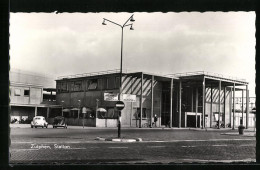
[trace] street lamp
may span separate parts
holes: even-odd
[[[80,112],[81,100],[78,100],[78,120],[79,118]]]
[[[96,115],[95,117],[97,120],[98,116],[97,114],[98,106],[99,99],[96,99]]]
[[[130,29],[130,30],[134,30],[132,22],[131,24],[126,24],[130,21],[133,22],[135,21],[133,17],[134,13],[123,25],[121,25],[117,23],[112,21],[105,18],[102,19],[104,19],[102,25],[108,25],[105,23],[106,21],[114,24],[121,27],[122,31],[121,40],[121,55],[120,70],[120,82],[119,101],[120,99],[121,90],[122,80],[122,69],[123,53],[123,33],[124,27],[131,26]]]
[[[62,105],[62,117],[63,115],[63,107],[64,101],[63,100],[61,101]]]
[[[134,30],[133,28],[133,24],[131,23],[132,24],[127,24],[130,20],[130,22],[134,22],[135,21],[133,17],[134,13],[123,25],[121,25],[117,23],[112,21],[105,18],[103,18],[103,22],[102,25],[107,25],[106,22],[107,21],[121,27],[122,31],[121,40],[121,54],[120,71],[120,76],[119,93],[119,102],[121,98],[121,94],[122,78],[122,63],[123,57],[122,59],[123,55],[123,31],[124,27],[131,26],[130,29],[130,30]],[[118,138],[120,138],[121,130],[121,111],[119,111],[118,118]]]

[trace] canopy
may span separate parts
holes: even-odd
[[[64,109],[61,111],[66,112],[70,112],[70,109]]]
[[[99,108],[95,111],[102,112],[107,112],[106,109],[102,108]]]
[[[82,108],[82,113],[91,112],[92,112],[92,109],[85,107]]]
[[[76,110],[77,111],[81,109],[78,108],[74,108],[70,110]]]

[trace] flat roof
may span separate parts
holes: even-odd
[[[216,83],[216,81],[221,81],[227,86],[231,86],[235,83],[237,85],[246,85],[249,83],[244,79],[243,79],[235,77],[227,76],[220,74],[203,71],[190,72],[182,73],[178,73],[165,75],[161,75],[153,73],[144,72],[140,71],[141,72],[135,71],[135,72],[127,70],[122,70],[122,75],[134,76],[135,77],[140,77],[143,72],[144,79],[145,78],[153,76],[154,76],[154,79],[160,81],[169,81],[172,79],[179,81],[177,80],[186,80],[186,81],[190,80],[194,81],[198,80],[199,81],[203,80],[204,77],[208,80],[206,81],[212,80],[212,83]],[[96,77],[103,76],[116,75],[120,74],[120,69],[115,69],[117,70],[111,70],[96,72],[87,73],[70,75],[66,76],[62,76],[58,77],[56,81],[70,79],[76,79],[90,77]]]
[[[81,74],[77,74],[65,76],[59,76],[56,81],[69,79],[73,79],[89,77],[110,76],[108,75],[118,75],[120,74],[120,70],[118,69],[116,70],[110,70],[97,72],[85,73]],[[162,75],[161,75],[153,73],[144,72],[140,71],[141,72],[135,71],[135,72],[127,70],[123,70],[122,73],[122,75],[126,75],[131,76],[140,77],[140,76],[143,72],[143,76],[146,77],[154,76],[155,78],[155,80],[166,81],[168,81],[172,79],[178,79],[173,77]]]
[[[167,75],[170,76],[181,79],[182,80],[200,80],[204,78],[210,80],[212,80],[212,82],[216,81],[220,81],[225,82],[226,85],[231,86],[235,83],[237,85],[245,85],[249,84],[245,79],[241,79],[241,78],[224,75],[216,73],[214,73],[203,71],[196,71],[198,72],[193,72],[179,73]]]

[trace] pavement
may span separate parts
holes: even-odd
[[[166,131],[164,132],[171,131],[175,132],[186,131],[190,131],[192,137],[192,131],[196,131],[201,133],[203,136],[203,132],[208,132],[213,135],[215,133],[213,132],[220,133],[218,134],[224,136],[245,137],[255,137],[256,133],[254,128],[245,129],[243,135],[238,134],[238,129],[233,130],[230,128],[219,128],[221,129],[213,128],[179,128],[175,127],[171,128],[162,127],[150,128],[125,127],[122,127],[121,132],[122,134],[120,139],[116,136],[117,133],[113,133],[112,136],[110,133],[106,134],[103,134],[103,136],[98,136],[98,135],[95,137],[93,136],[92,140],[103,141],[124,142],[133,142],[150,141],[155,140],[153,141],[158,141],[154,136],[150,136],[155,133],[156,133],[160,141],[169,141],[169,139],[179,140],[180,139],[186,140],[190,140],[190,138],[184,137],[184,138],[179,134],[175,134],[174,137],[165,137],[161,135],[161,131]],[[92,130],[99,131],[107,130],[108,131],[114,131],[118,132],[116,127],[109,128],[101,127],[91,127],[73,126],[68,126],[68,129],[75,130],[80,130],[84,129],[86,131],[91,132]],[[21,128],[31,128],[29,124],[10,124],[10,128],[12,129]],[[135,130],[135,134],[130,134],[126,133],[127,135],[123,132],[127,132],[132,130]],[[152,131],[152,133],[150,134],[146,132],[145,134],[141,133],[139,135],[139,131]],[[48,127],[52,129],[52,125]],[[158,131],[158,133],[155,132]]]
[[[11,156],[10,162],[14,164],[25,163],[41,163],[45,164],[54,162],[58,164],[69,163],[111,163],[181,163],[199,162],[201,163],[220,162],[255,162],[255,153],[256,139],[254,135],[247,135],[256,133],[249,129],[245,130],[245,135],[238,135],[238,130],[226,129],[206,129],[184,128],[132,128],[122,127],[121,132],[121,139],[117,138],[117,128],[98,128],[92,127],[70,126],[66,129],[60,128],[55,129],[50,126],[47,128],[32,128],[27,124],[11,124],[10,134],[11,142],[10,150]]]

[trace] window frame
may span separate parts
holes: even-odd
[[[14,96],[21,96],[21,89],[15,88],[14,91]],[[19,90],[19,94],[18,92]]]
[[[89,83],[87,89],[89,91],[93,91],[98,90],[98,79],[89,79],[88,81]],[[93,88],[90,89],[91,85],[94,84],[95,83],[96,83],[96,84],[95,88],[91,89]],[[93,82],[94,80],[95,82]]]
[[[30,89],[24,89],[24,95],[25,97],[29,97],[30,95]],[[25,93],[28,92],[28,94]]]

